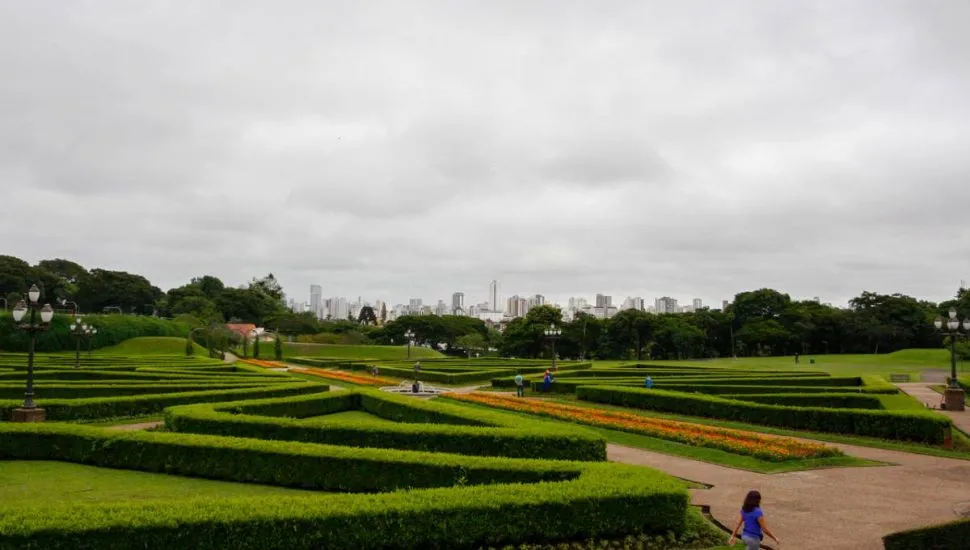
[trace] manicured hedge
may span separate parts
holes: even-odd
[[[74,420],[138,416],[159,413],[167,407],[193,403],[216,402],[296,395],[324,392],[330,390],[328,385],[306,382],[300,382],[289,384],[276,384],[244,389],[201,391],[167,394],[154,394],[134,396],[79,399],[47,399],[38,394],[38,406],[45,408],[48,420]],[[9,419],[13,409],[21,406],[21,400],[0,400],[0,418]]]
[[[446,403],[423,401],[372,390],[362,389],[331,394],[220,404],[206,404],[169,408],[166,412],[166,427],[172,431],[368,447],[522,458],[544,457],[557,459],[602,461],[606,459],[605,441],[598,436],[575,426],[538,425],[509,414],[496,411],[476,410]],[[328,424],[298,419],[354,409],[362,410],[399,423],[393,426],[364,424]]]
[[[45,399],[79,399],[101,397],[115,397],[139,395],[162,394],[220,390],[225,390],[264,387],[260,382],[235,383],[223,383],[213,382],[203,386],[183,383],[173,384],[155,382],[148,384],[126,384],[122,382],[115,384],[66,384],[46,381],[35,386],[35,393]],[[0,384],[0,399],[21,399],[24,393],[24,384]]]
[[[247,482],[338,492],[382,492],[410,488],[451,487],[462,477],[466,485],[572,480],[580,476],[580,463],[565,466],[549,460],[519,460],[430,453],[394,451],[188,434],[112,431],[87,426],[50,423],[45,425],[24,427],[20,423],[1,430],[0,457],[10,459],[59,460],[115,468],[193,476],[219,480]]]
[[[873,410],[884,409],[883,405],[879,398],[871,394],[833,393],[773,393],[771,394],[755,394],[727,395],[722,397],[743,401],[786,406],[817,407],[846,409],[869,409]]]
[[[666,475],[640,467],[604,463],[583,465],[579,479],[551,484],[510,484],[414,490],[373,495],[353,494],[292,497],[229,498],[221,499],[192,498],[172,503],[67,504],[38,510],[20,506],[0,516],[0,548],[31,548],[85,550],[117,550],[135,548],[170,548],[260,550],[269,548],[346,550],[465,549],[506,546],[539,541],[563,541],[615,537],[639,532],[659,536],[675,536],[686,529],[689,497],[682,483]]]
[[[966,548],[970,545],[970,519],[964,519],[933,526],[915,529],[894,533],[883,537],[883,541],[885,550],[951,550]]]
[[[778,406],[732,400],[708,395],[692,394],[653,389],[653,390],[603,386],[582,386],[577,389],[577,398],[588,401],[623,406],[767,425],[834,433],[852,434],[889,439],[906,440],[938,444],[943,442],[945,430],[951,428],[951,421],[944,416],[928,413],[908,413],[885,411]]]

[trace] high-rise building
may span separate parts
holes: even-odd
[[[528,299],[530,309],[533,307],[540,306],[545,304],[545,297],[540,294],[536,294]]]
[[[698,298],[694,298],[692,302],[693,311],[697,311],[701,309],[702,309],[703,305],[702,303],[702,299]]]
[[[421,298],[410,298],[408,307],[408,311],[414,314],[419,314],[421,311],[423,306],[423,302]]]
[[[627,297],[622,304],[619,309],[622,310],[634,309],[635,310],[644,311],[644,301],[642,297]]]
[[[500,288],[498,280],[492,280],[489,286],[489,303],[492,310],[496,312],[502,312],[502,305],[500,302]]]
[[[678,313],[679,311],[677,300],[666,296],[655,299],[655,309],[658,314],[665,313]]]
[[[351,313],[350,304],[346,298],[338,297],[333,297],[328,300],[329,302],[326,315],[329,315],[331,320],[346,320]]]
[[[310,285],[310,300],[309,304],[310,310],[317,318],[322,318],[322,288],[318,285]]]
[[[729,305],[729,301],[727,300],[722,300],[722,311],[723,311],[727,309]]]
[[[613,297],[601,294],[596,294],[596,308],[608,308],[612,306],[612,298]]]
[[[528,312],[530,308],[530,301],[517,295],[515,295],[507,299],[505,313],[507,317],[524,317]]]
[[[449,310],[448,306],[444,300],[439,299],[436,306],[435,310],[435,314],[439,316],[445,315],[449,314]]]
[[[452,296],[451,313],[456,315],[465,314],[465,305],[464,301],[465,295],[461,292],[455,292]]]

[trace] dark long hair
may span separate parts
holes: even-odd
[[[752,490],[747,493],[743,503],[742,510],[747,513],[752,512],[756,508],[760,507],[761,500],[761,496],[760,491]]]

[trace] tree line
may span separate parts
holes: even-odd
[[[78,307],[85,312],[119,312],[170,317],[190,327],[230,322],[253,323],[305,342],[404,344],[407,331],[413,333],[417,343],[457,353],[497,353],[509,357],[547,357],[552,349],[543,331],[552,323],[563,331],[557,341],[557,352],[561,357],[594,359],[662,359],[838,353],[885,353],[907,348],[937,348],[947,343],[932,325],[933,319],[954,307],[962,319],[970,315],[970,289],[959,289],[954,298],[937,304],[905,295],[863,292],[843,308],[792,298],[787,294],[769,288],[742,292],[723,310],[705,308],[691,313],[659,314],[627,309],[606,320],[582,313],[566,322],[560,310],[551,306],[534,307],[525,317],[510,320],[501,332],[477,319],[459,316],[405,316],[386,323],[386,312],[364,307],[355,319],[319,320],[311,312],[295,313],[285,309],[283,288],[271,273],[239,287],[226,286],[219,278],[209,275],[198,276],[181,286],[163,292],[141,275],[95,268],[89,270],[67,259],[42,260],[33,266],[13,256],[0,256],[0,296],[6,297],[8,310],[22,297],[31,284],[38,284],[55,307]],[[964,342],[960,352],[970,355]]]

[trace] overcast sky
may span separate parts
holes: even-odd
[[[560,302],[572,295],[669,296],[717,304],[739,291],[766,286],[839,304],[867,289],[945,300],[970,273],[970,2],[938,1],[486,1],[46,1],[0,0],[0,122],[1,252],[29,260],[64,256],[84,265],[139,272],[164,290],[206,273],[235,285],[272,270],[292,297],[306,301],[310,283],[322,284],[324,294],[402,302],[413,296],[432,302],[463,290],[471,304],[486,299],[489,280],[500,279],[503,295],[541,293]]]

